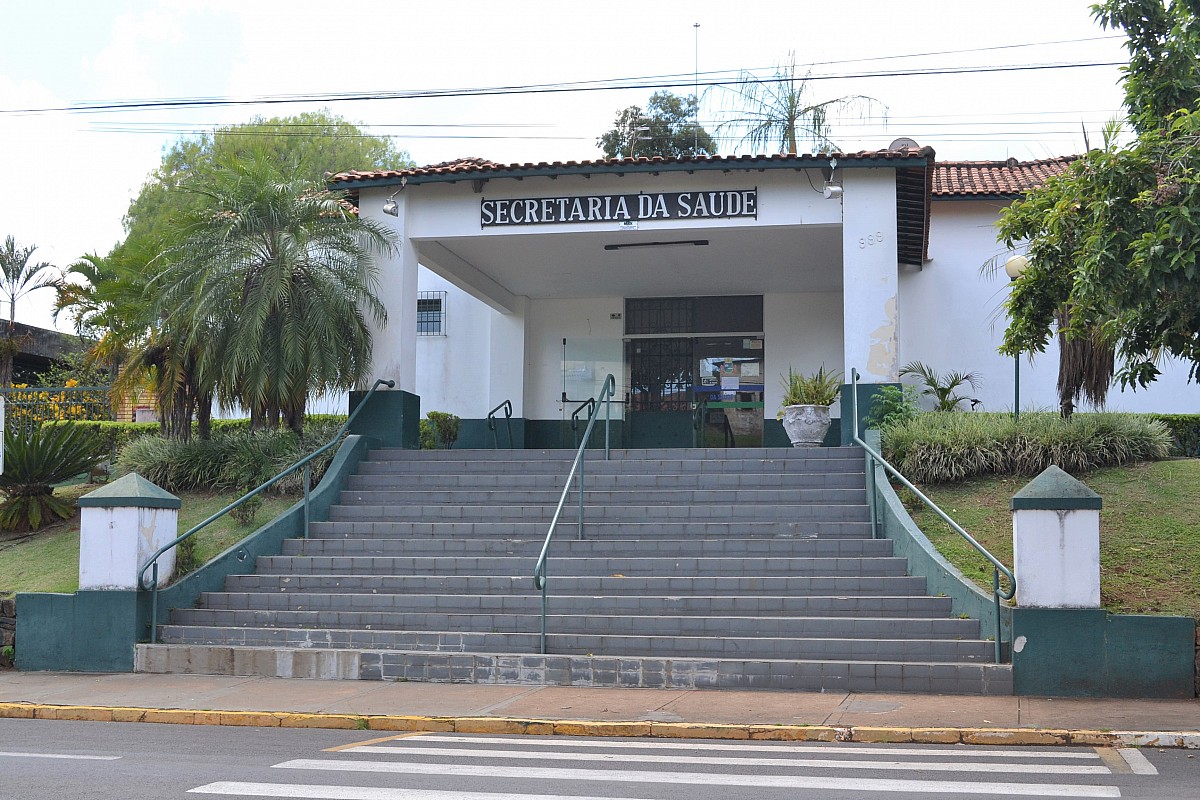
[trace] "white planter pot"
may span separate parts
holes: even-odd
[[[784,407],[782,422],[789,439],[794,447],[817,446],[821,445],[830,426],[830,407],[817,405],[790,405]]]

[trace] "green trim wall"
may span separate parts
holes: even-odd
[[[859,383],[858,388],[858,418],[860,435],[864,434],[867,429],[865,421],[870,414],[875,404],[875,397],[883,386],[890,386],[901,387],[900,383],[887,383],[871,384]],[[844,423],[840,429],[840,445],[849,446],[853,445],[853,437],[854,429],[851,418],[853,393],[853,384],[842,384],[840,394],[841,421]]]
[[[1097,697],[1187,698],[1195,697],[1195,620],[1189,617],[1112,614],[1103,609],[1063,609],[1013,608],[1013,658],[1015,694],[1021,695]]]
[[[151,611],[150,592],[88,590],[69,594],[22,593],[18,595],[17,665],[19,669],[100,672],[128,672],[133,670],[135,643],[150,640]],[[158,623],[166,622],[171,609],[193,607],[203,591],[220,591],[228,575],[254,573],[256,557],[281,553],[283,540],[303,535],[304,507],[300,501],[285,512],[183,579],[159,591]],[[377,441],[354,434],[343,442],[320,483],[310,494],[310,519],[324,519],[369,448],[379,446]]]
[[[363,409],[351,426],[350,433],[373,438],[384,447],[414,449],[419,448],[420,397],[405,391],[393,390],[389,391],[377,391],[372,397],[369,407]],[[349,395],[349,411],[353,412],[368,392],[354,391]]]

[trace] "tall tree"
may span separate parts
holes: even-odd
[[[262,153],[282,164],[296,165],[297,174],[292,177],[321,182],[326,174],[351,169],[399,169],[415,165],[406,151],[396,149],[389,139],[364,133],[357,125],[326,110],[292,116],[265,118],[257,117],[249,122],[221,127],[193,138],[182,139],[165,152],[161,165],[153,171],[128,209],[124,220],[127,234],[134,236],[150,235],[160,239],[168,238],[182,217],[197,207],[198,197],[193,193],[177,191],[181,184],[221,163],[251,152]]]
[[[7,301],[8,312],[3,341],[0,345],[0,386],[12,386],[13,359],[21,347],[21,339],[16,336],[15,321],[15,308],[17,300],[36,290],[53,286],[55,277],[47,273],[54,268],[47,262],[30,263],[30,259],[37,248],[33,246],[21,248],[17,244],[13,236],[9,235],[0,249],[0,297]]]
[[[741,72],[738,81],[728,90],[732,103],[728,113],[729,118],[718,127],[718,131],[741,132],[739,145],[748,145],[758,152],[771,152],[797,155],[803,142],[811,152],[839,150],[831,138],[833,122],[841,113],[867,114],[880,108],[886,114],[886,108],[875,99],[861,95],[851,95],[815,102],[809,98],[807,74],[799,74],[793,53],[786,64],[778,66],[770,77],[763,78],[750,72]]]
[[[696,154],[716,154],[717,146],[713,137],[695,121],[699,103],[695,96],[682,97],[667,91],[659,91],[652,95],[645,110],[638,106],[629,106],[618,113],[613,128],[598,138],[597,143],[607,159],[635,156],[676,158]]]
[[[375,294],[377,278],[374,256],[391,251],[394,237],[389,228],[358,216],[339,193],[329,192],[313,181],[295,177],[299,172],[262,152],[220,161],[215,168],[183,186],[199,198],[200,208],[188,216],[181,241],[167,252],[168,267],[160,277],[168,327],[181,333],[182,353],[196,353],[195,373],[215,377],[218,400],[225,406],[237,402],[249,409],[256,424],[270,423],[280,414],[291,429],[301,432],[308,394],[350,388],[368,375],[372,352],[368,313],[378,325],[386,321],[386,310]]]
[[[1007,302],[1011,320],[1002,350],[1008,353],[1044,350],[1062,308],[1071,310],[1061,329],[1067,338],[1087,338],[1099,327],[1105,340],[1116,343],[1121,365],[1117,375],[1125,385],[1146,386],[1158,376],[1157,357],[1166,353],[1191,363],[1189,378],[1196,379],[1200,364],[1200,70],[1200,0],[1108,0],[1093,7],[1095,17],[1103,27],[1124,29],[1131,60],[1123,78],[1127,111],[1136,139],[1121,148],[1115,136],[1106,136],[1105,145],[1073,162],[1068,172],[1013,203],[1000,220],[1000,239],[1012,248],[1026,243],[1031,265],[1016,282]]]

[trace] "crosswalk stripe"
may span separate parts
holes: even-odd
[[[1129,766],[1131,770],[1134,774],[1145,775],[1157,775],[1158,771],[1144,755],[1140,751],[1130,748],[1119,748],[1117,751]]]
[[[780,743],[775,745],[753,744],[726,744],[691,742],[673,742],[653,740],[633,741],[603,741],[574,739],[559,737],[508,737],[424,735],[405,740],[415,745],[434,743],[499,744],[523,747],[642,749],[666,750],[677,749],[693,752],[700,750],[788,753],[807,751],[817,752],[825,750],[838,753],[931,756],[1020,758],[1041,759],[1095,760],[1101,757],[1094,751],[1076,752],[1060,749],[1056,751],[1023,751],[1011,749],[990,749],[967,745],[949,748],[929,747],[869,747],[849,745]],[[346,745],[341,749],[352,752],[358,745]],[[380,740],[370,740],[359,744],[364,745],[377,744]],[[405,745],[394,749],[404,749]]]
[[[76,760],[121,760],[121,756],[78,755],[70,754],[38,753],[28,752],[0,752],[0,757],[36,758],[51,759]]]
[[[242,782],[215,782],[189,790],[189,793],[279,798],[287,798],[297,800],[633,800],[628,798],[570,795],[553,795],[521,793],[491,793],[393,788]]]
[[[523,759],[543,761],[556,760],[659,764],[666,763],[685,763],[689,765],[850,769],[863,769],[901,771],[984,772],[1080,775],[1111,774],[1111,770],[1105,765],[1085,765],[1031,764],[962,761],[952,762],[929,762],[816,758],[813,753],[801,751],[793,753],[791,758],[766,758],[635,754],[627,753],[614,754],[542,751],[525,751],[424,747],[362,746],[354,752],[376,754],[484,758]]]
[[[279,769],[521,779],[526,781],[552,780],[701,785],[722,785],[754,788],[843,790],[861,792],[910,792],[932,794],[1036,796],[1059,797],[1121,797],[1118,787],[1086,785],[917,780],[758,775],[678,772],[490,766],[459,764],[426,764],[391,762],[297,759],[273,765]]]

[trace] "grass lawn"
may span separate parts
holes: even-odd
[[[1114,612],[1179,614],[1200,618],[1200,521],[1196,501],[1200,483],[1200,459],[1180,459],[1098,470],[1077,477],[1102,496],[1101,527],[1101,598],[1103,606]],[[1012,495],[1028,482],[1027,478],[987,477],[959,484],[922,486],[922,490],[1005,564],[1012,565],[1012,523],[1010,503]],[[906,498],[906,504],[918,525],[952,563],[990,592],[992,568],[923,505],[916,511]]]
[[[78,588],[79,514],[77,509],[72,518],[34,533],[13,534],[0,531],[0,594],[22,591],[73,592]],[[228,515],[213,523],[198,534],[197,557],[204,562],[231,546],[296,502],[295,498],[270,497],[259,510],[254,523],[242,525]],[[236,499],[236,495],[218,495],[200,492],[179,492],[182,503],[179,518],[179,534],[184,532]],[[89,485],[77,485],[55,489],[56,495],[72,500],[98,487]]]

